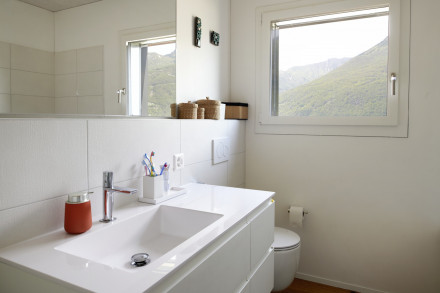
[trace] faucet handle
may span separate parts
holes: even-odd
[[[112,188],[113,186],[113,172],[109,171],[105,171],[104,173],[103,171],[103,188]]]

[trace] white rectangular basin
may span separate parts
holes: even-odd
[[[162,205],[153,210],[140,214],[126,220],[118,222],[118,220],[109,224],[101,224],[109,226],[95,231],[91,231],[55,248],[57,250],[92,261],[125,270],[134,271],[134,267],[131,264],[131,256],[138,253],[148,253],[152,263],[157,259],[219,219],[222,215],[218,214]]]

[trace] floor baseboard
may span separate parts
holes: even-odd
[[[295,276],[296,277],[303,280],[310,281],[327,285],[340,288],[354,291],[362,293],[389,293],[387,292],[373,289],[361,286],[359,286],[342,282],[328,279],[315,276],[301,273],[297,272]]]

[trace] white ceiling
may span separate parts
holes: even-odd
[[[55,12],[67,9],[84,5],[89,4],[95,2],[102,1],[100,0],[19,0],[19,1],[30,4],[49,11]]]

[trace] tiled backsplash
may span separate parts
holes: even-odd
[[[103,65],[103,46],[94,47],[55,53],[3,42],[0,42],[0,113],[31,113],[82,114],[104,114],[103,83],[104,74]]]
[[[104,114],[103,82],[104,78],[104,69],[103,65],[104,51],[104,46],[99,46],[81,49],[58,52],[55,53],[55,110],[57,114]]]
[[[154,150],[156,154],[156,162],[172,162],[173,154],[185,153],[185,168],[177,171],[171,170],[170,179],[172,185],[179,185],[195,181],[204,183],[240,187],[244,186],[245,170],[245,121],[229,120],[215,120],[131,119],[0,119],[0,136],[2,140],[0,147],[0,219],[0,248],[62,227],[64,219],[64,203],[68,193],[87,190],[94,191],[92,198],[92,208],[94,221],[101,217],[102,209],[102,171],[113,171],[115,183],[121,186],[136,187],[142,195],[142,155]],[[231,157],[228,162],[212,165],[211,156],[211,139],[226,136],[231,139]],[[137,196],[116,195],[116,207],[137,199]]]
[[[0,109],[0,113],[54,113],[54,86],[53,69],[54,59],[53,52],[45,51],[8,43],[0,42],[0,92],[1,96]]]

